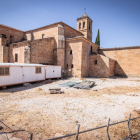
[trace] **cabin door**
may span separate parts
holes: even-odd
[[[28,71],[28,67],[23,67],[23,82],[28,82],[29,80]]]

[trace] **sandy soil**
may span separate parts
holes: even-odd
[[[34,140],[40,140],[54,137],[71,133],[76,132],[77,128],[77,124],[81,123],[80,124],[80,131],[102,125],[107,124],[109,117],[111,120],[111,122],[119,121],[129,117],[129,113],[133,113],[134,109],[140,106],[140,78],[121,78],[115,77],[111,79],[101,78],[103,79],[95,78],[85,78],[88,80],[92,80],[96,83],[94,87],[89,90],[85,90],[66,87],[60,87],[59,84],[70,81],[75,81],[79,82],[83,79],[76,78],[72,78],[64,80],[47,80],[40,83],[35,83],[30,85],[26,87],[20,86],[16,86],[10,87],[5,90],[0,90],[0,119],[4,122],[10,127],[14,129],[23,129],[27,130],[26,138],[20,137],[22,135],[17,134],[12,137],[19,137],[22,139],[28,139],[30,135],[30,131],[34,133]],[[65,93],[63,94],[49,94],[49,88],[59,88]],[[84,136],[80,138],[82,139],[88,138],[88,136]],[[99,139],[95,133],[97,139]],[[74,139],[72,137],[68,139]]]

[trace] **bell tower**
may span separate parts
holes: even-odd
[[[84,34],[84,37],[89,40],[92,41],[92,21],[93,23],[92,19],[89,19],[91,18],[87,15],[86,14],[85,12],[84,15],[79,18],[77,18],[77,30]]]

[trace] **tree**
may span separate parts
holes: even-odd
[[[99,45],[100,47],[100,37],[99,30],[98,28],[97,38],[96,36],[95,44]]]

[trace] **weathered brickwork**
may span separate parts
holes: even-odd
[[[89,76],[96,77],[110,77],[114,75],[114,67],[113,69],[115,61],[115,60],[109,58],[102,55],[98,55],[100,54],[96,55],[90,55],[89,58]]]
[[[81,61],[82,51],[82,39],[77,39],[79,40],[75,39],[77,40],[67,40],[66,43],[66,55],[65,60],[66,58],[65,67],[66,71],[68,76],[81,77],[81,67],[82,59]],[[73,69],[72,67],[73,64]]]
[[[10,43],[10,36],[12,36],[12,42],[18,42],[22,40],[25,36],[25,33],[24,32],[17,29],[14,29],[14,28],[3,25],[0,24],[0,34],[2,34],[6,35],[7,39],[7,43]]]
[[[126,47],[128,48],[112,49],[108,50],[110,49],[104,50],[106,49],[100,50],[100,53],[104,55],[114,59],[116,60],[115,69],[115,75],[130,76],[140,76],[140,67],[139,63],[140,59],[140,47]]]
[[[10,47],[10,63],[26,63],[24,61],[24,51],[26,46],[30,46],[31,45],[27,42],[21,42],[23,43],[19,43],[11,44]],[[15,62],[15,56],[17,53],[18,58],[17,62]]]
[[[89,54],[95,52],[93,53],[98,53],[98,46],[95,44],[84,39],[82,41],[82,69],[81,67],[82,72],[81,77],[89,76]]]
[[[53,64],[54,62],[54,58],[53,60],[54,56],[54,52],[53,54],[54,46],[54,38],[50,37],[51,38],[46,38],[42,39],[34,40],[31,47],[32,47],[32,53],[31,51],[32,57],[31,55],[32,62],[30,63],[36,63],[36,64],[40,63]]]
[[[4,46],[3,51],[3,63],[8,63],[9,61],[9,54],[10,48],[6,46]]]

